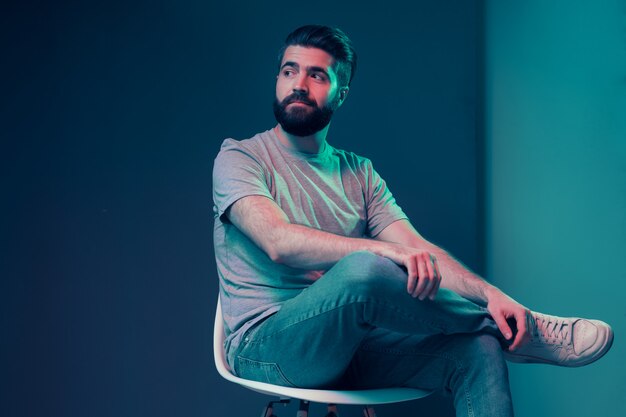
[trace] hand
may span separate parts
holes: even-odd
[[[391,260],[406,268],[408,276],[407,285],[407,291],[413,298],[417,297],[421,300],[428,298],[433,301],[439,288],[442,279],[436,257],[428,252],[402,246],[398,253]]]
[[[509,347],[509,351],[513,351],[528,342],[530,338],[527,325],[527,318],[530,313],[528,309],[517,302],[493,286],[487,297],[487,308],[492,317],[495,321],[500,331],[507,341],[512,342]],[[511,322],[515,324],[516,330],[516,334],[514,335],[510,325]]]

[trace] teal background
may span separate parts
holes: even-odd
[[[626,379],[624,334],[626,330],[626,273],[624,267],[626,251],[626,1],[560,1],[550,2],[529,0],[522,2],[486,1],[485,121],[487,252],[488,277],[530,308],[566,316],[573,315],[604,319],[612,325],[616,334],[613,349],[603,360],[584,368],[570,369],[512,364],[510,368],[512,388],[518,416],[626,416]]]
[[[623,415],[624,380],[619,338],[625,315],[616,299],[623,282],[619,266],[624,247],[624,6],[616,1],[592,8],[575,3],[563,10],[539,5],[472,1],[412,2],[393,0],[375,6],[357,1],[286,4],[281,2],[150,1],[91,3],[67,0],[3,2],[0,11],[1,78],[0,83],[0,190],[0,416],[95,416],[258,415],[266,398],[223,381],[213,368],[211,346],[217,279],[212,252],[211,163],[224,137],[246,138],[275,124],[272,114],[277,49],[288,32],[303,23],[323,23],[342,27],[356,43],[360,63],[350,94],[333,122],[329,139],[332,144],[370,157],[419,231],[532,307],[567,314],[580,314],[609,319],[619,333],[614,350],[601,363],[579,370],[512,366],[513,391],[519,416],[555,415],[572,389],[578,389],[569,416],[603,415]],[[379,415],[454,415],[448,397],[438,395],[416,402],[378,407]],[[524,269],[540,234],[545,247],[539,273]],[[537,390],[542,381],[556,381],[564,390],[552,395],[553,384]],[[361,416],[358,407],[342,407],[342,416]],[[542,205],[527,203],[539,192]],[[278,416],[296,413],[293,405]]]

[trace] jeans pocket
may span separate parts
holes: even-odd
[[[285,377],[277,363],[255,361],[241,356],[236,356],[236,374],[241,378],[277,385],[291,387],[297,387]]]

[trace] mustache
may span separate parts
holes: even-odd
[[[317,103],[315,101],[296,93],[293,93],[285,98],[281,103],[284,106],[294,102],[301,102],[311,106],[317,107]]]

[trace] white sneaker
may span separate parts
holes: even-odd
[[[592,363],[608,352],[613,342],[613,332],[610,326],[602,321],[579,318],[566,318],[546,315],[532,311],[527,320],[528,331],[532,340],[515,351],[505,351],[504,354],[506,359],[512,362],[525,363],[542,363],[568,367],[578,367]]]

